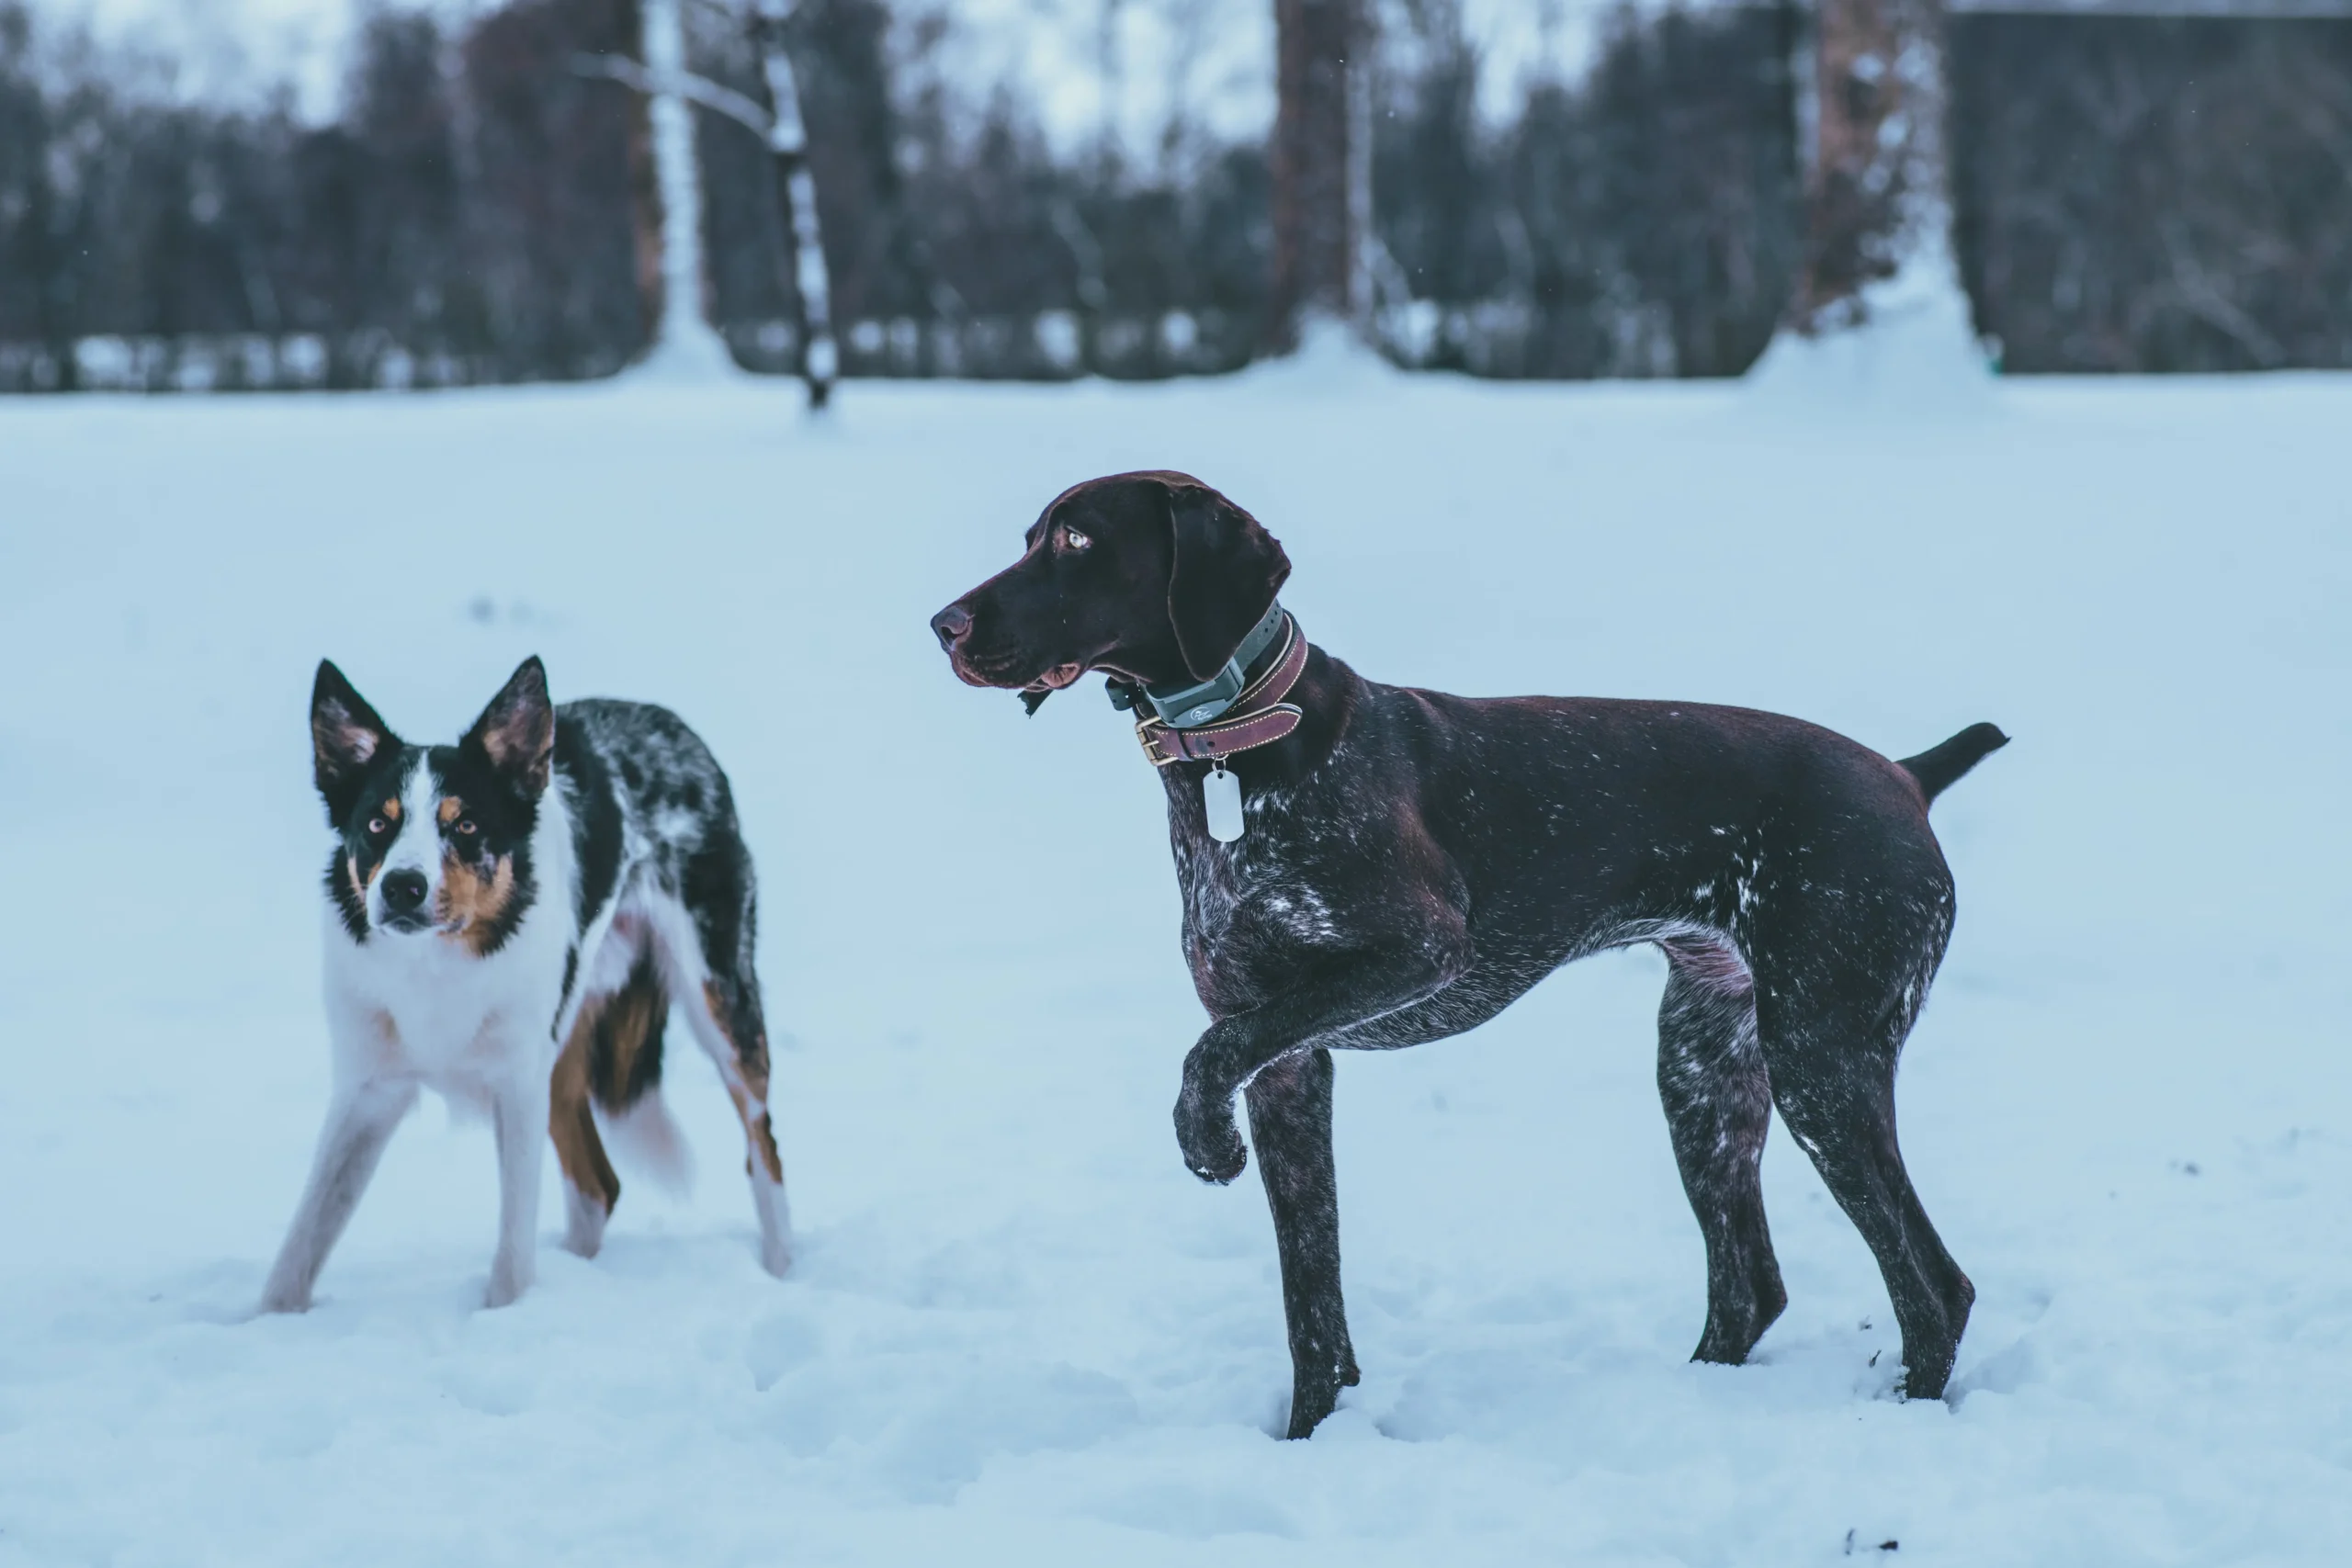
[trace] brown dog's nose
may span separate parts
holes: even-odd
[[[971,629],[973,623],[971,614],[959,604],[950,605],[934,615],[930,623],[943,648],[952,653]]]

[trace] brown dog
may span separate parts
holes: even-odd
[[[1204,1180],[1230,1182],[1247,1161],[1231,1101],[1242,1091],[1277,1232],[1295,1376],[1289,1435],[1306,1437],[1358,1379],[1341,1299],[1331,1134],[1331,1049],[1392,1049],[1449,1036],[1484,1022],[1562,964],[1604,949],[1655,942],[1670,961],[1660,1023],[1659,1084],[1683,1180],[1707,1242],[1710,1309],[1695,1359],[1739,1363],[1786,1304],[1758,1177],[1774,1105],[1877,1257],[1902,1330],[1908,1393],[1939,1395],[1950,1375],[1974,1291],[1939,1240],[1908,1179],[1895,1138],[1895,1061],[1942,957],[1953,913],[1952,881],[1927,818],[1929,801],[2007,738],[1981,724],[1901,764],[1806,722],[1739,708],[1596,699],[1467,699],[1371,682],[1302,638],[1275,603],[1290,566],[1280,546],[1245,511],[1188,475],[1152,471],[1090,480],[1056,498],[1029,532],[1022,559],[933,618],[956,673],[970,684],[1021,689],[1033,705],[1091,671],[1108,673],[1166,782],[1188,963],[1212,1023],[1188,1055],[1174,1120],[1183,1157]],[[1236,778],[1242,805],[1212,836],[1216,795]]]

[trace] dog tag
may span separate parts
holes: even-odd
[[[1218,761],[1203,780],[1204,801],[1208,831],[1213,840],[1222,843],[1230,843],[1240,839],[1245,831],[1241,791],[1238,777]]]

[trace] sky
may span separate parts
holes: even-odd
[[[307,117],[324,119],[333,112],[344,47],[360,9],[359,0],[34,0],[34,11],[55,21],[86,23],[102,40],[167,57],[173,63],[177,90],[189,96],[214,98],[266,96],[270,84],[292,82]]]
[[[1221,139],[1260,134],[1272,118],[1272,6],[1264,0],[1110,0],[1119,21],[1112,35],[1113,90],[1105,91],[1104,0],[931,0],[952,19],[944,67],[977,101],[999,83],[1012,85],[1032,103],[1053,140],[1066,147],[1099,138],[1110,102],[1119,134],[1131,150],[1154,147],[1172,105],[1182,101]],[[259,98],[289,81],[304,115],[321,120],[334,113],[345,45],[369,0],[33,0],[36,11],[60,20],[85,20],[101,38],[170,57],[177,91],[195,97]],[[1508,113],[1526,78],[1541,69],[1572,72],[1583,57],[1606,0],[1460,0],[1468,33],[1485,59],[1482,104],[1497,118]],[[390,0],[461,17],[487,0]],[[926,8],[924,0],[904,0],[894,7],[903,18]]]

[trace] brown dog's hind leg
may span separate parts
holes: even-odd
[[[1727,949],[1678,940],[1662,943],[1671,968],[1659,1015],[1658,1086],[1686,1194],[1704,1235],[1708,1264],[1708,1319],[1693,1360],[1739,1365],[1786,1306],[1787,1297],[1772,1247],[1760,1187],[1760,1160],[1771,1113],[1771,1091],[1757,1041],[1752,985],[1741,962]]]
[[[1275,1227],[1295,1380],[1287,1438],[1305,1438],[1335,1407],[1340,1390],[1361,1381],[1345,1319],[1340,1267],[1339,1222],[1332,1141],[1333,1063],[1329,1050],[1316,1049],[1279,1060],[1250,1081],[1246,1095],[1252,1139]]]
[[[1939,1398],[1946,1389],[1975,1292],[1936,1233],[1907,1173],[1897,1139],[1895,1078],[1898,1058],[1942,958],[1954,910],[1949,873],[1923,822],[1913,822],[1906,835],[1890,830],[1823,837],[1766,860],[1754,886],[1751,922],[1743,942],[1754,975],[1758,1043],[1781,1116],[1875,1257],[1902,1333],[1905,1394]]]
[[[1759,1032],[1776,1106],[1832,1194],[1865,1240],[1878,1263],[1901,1329],[1905,1373],[1902,1390],[1910,1397],[1935,1398],[1943,1393],[1973,1301],[1974,1287],[1947,1251],[1927,1214],[1905,1170],[1896,1136],[1894,1072],[1903,1032],[1895,1019],[1866,1022],[1833,1015],[1788,1016],[1796,1010],[1766,994],[1759,1000]]]

